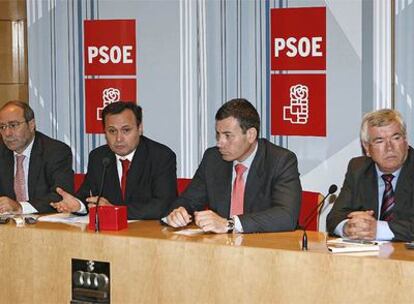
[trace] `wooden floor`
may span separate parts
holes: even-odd
[[[374,303],[414,303],[414,251],[406,250],[401,242],[382,246],[379,256],[363,257],[333,255],[328,252],[325,245],[325,234],[308,231],[309,251],[300,251],[301,231],[284,233],[207,235],[186,236],[176,234],[173,229],[162,226],[156,221],[129,223],[129,229],[117,232],[103,232],[96,234],[85,229],[63,224],[44,223],[18,228],[12,223],[0,226],[0,269],[1,303],[69,303],[71,296],[71,258],[77,258],[110,262],[111,274],[111,303]]]

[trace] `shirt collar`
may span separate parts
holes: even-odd
[[[398,180],[399,175],[401,171],[402,167],[400,167],[400,168],[392,173],[392,174],[396,180],[397,178]],[[375,166],[378,177],[380,177],[384,174],[386,174],[380,170],[377,164],[375,164]]]
[[[123,160],[128,159],[131,163],[132,161],[132,160],[136,151],[136,149],[134,150],[129,154],[125,156],[122,156],[115,154],[117,162],[121,160]]]
[[[23,152],[19,154],[14,151],[13,152],[14,156],[19,155],[24,155],[26,159],[29,159],[31,154],[32,149],[34,142],[34,136],[32,140],[30,143]]]
[[[255,145],[256,145],[253,151],[245,160],[241,162],[237,161],[238,160],[233,161],[233,167],[234,167],[238,164],[244,164],[242,165],[249,169],[254,159],[258,149],[258,141],[256,141]]]

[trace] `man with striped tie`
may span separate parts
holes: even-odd
[[[361,126],[360,137],[366,156],[354,158],[350,161],[343,186],[333,208],[327,218],[327,227],[329,232],[349,239],[378,240],[404,240],[409,241],[414,239],[414,150],[408,145],[406,135],[406,126],[400,113],[394,110],[384,109],[366,114],[363,118]]]

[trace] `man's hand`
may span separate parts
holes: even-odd
[[[377,222],[373,215],[374,215],[374,211],[371,210],[367,211],[359,211],[353,212],[348,215],[349,220],[345,224],[343,230],[345,236],[351,239],[372,240],[376,239],[377,226]]]
[[[192,221],[192,217],[188,214],[187,210],[183,207],[179,207],[179,208],[173,210],[167,217],[167,224],[175,228],[179,227],[183,227],[187,225]]]
[[[22,213],[22,207],[19,202],[16,201],[11,199],[10,198],[5,196],[1,196],[0,199],[0,213],[10,212],[11,213],[18,213],[16,214]]]
[[[80,210],[81,206],[77,198],[65,191],[61,188],[59,187],[55,189],[57,193],[62,196],[62,200],[58,202],[52,202],[49,204],[59,212],[69,213],[76,212]]]
[[[89,208],[97,206],[96,205],[96,201],[97,203],[98,196],[92,196],[87,198],[86,199],[87,203],[88,201],[88,206]],[[99,206],[113,206],[106,198],[102,197],[100,197],[99,202]]]
[[[212,211],[210,210],[206,210],[208,211],[204,211],[196,212],[194,213],[196,225],[206,232],[223,233],[227,233],[228,230],[227,225],[227,219],[221,217]]]

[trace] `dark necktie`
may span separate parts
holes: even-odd
[[[232,194],[231,205],[230,216],[237,215],[242,215],[244,211],[244,194],[245,184],[243,178],[243,174],[247,169],[244,165],[240,164],[235,165],[236,177],[234,182]]]
[[[122,170],[121,185],[122,197],[124,201],[126,197],[126,192],[127,176],[130,164],[130,161],[127,159],[123,159],[125,160],[120,159],[122,166]]]
[[[394,191],[391,183],[394,177],[392,174],[385,174],[381,176],[385,183],[385,189],[383,195],[380,220],[387,221],[389,221],[393,219],[393,214],[392,210],[395,204],[395,200]]]

